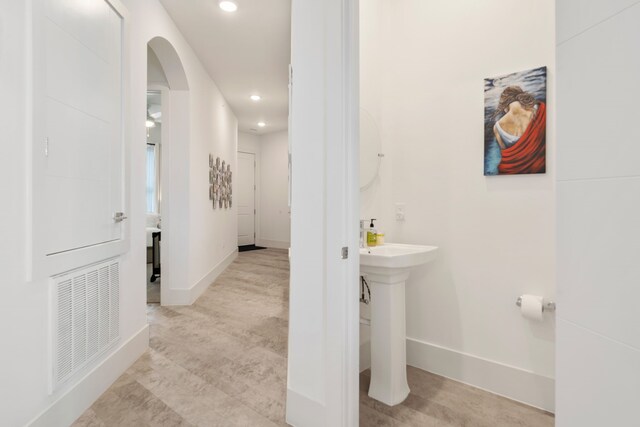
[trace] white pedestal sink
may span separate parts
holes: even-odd
[[[388,243],[382,246],[360,249],[360,273],[365,276],[371,292],[371,381],[368,393],[370,397],[391,406],[401,403],[409,394],[406,372],[406,330],[405,307],[405,283],[409,276],[412,267],[428,263],[435,258],[437,247]]]

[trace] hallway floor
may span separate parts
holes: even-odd
[[[241,253],[237,259],[191,307],[173,307],[149,306],[150,349],[97,400],[73,426],[137,426],[284,426],[286,393],[289,267],[286,250],[268,249]],[[553,415],[414,368],[409,367],[410,396],[400,405],[390,407],[368,398],[366,392],[369,380],[368,370],[361,374],[361,426],[553,426]]]
[[[161,293],[160,289],[161,285],[161,277],[157,277],[155,281],[151,283],[151,277],[153,268],[151,263],[148,263],[146,271],[147,289],[147,304],[159,304],[161,301]]]

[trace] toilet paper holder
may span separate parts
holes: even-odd
[[[556,310],[556,303],[553,301],[544,301],[543,304],[543,312],[551,312]],[[516,302],[516,306],[521,307],[522,305],[522,298],[521,296],[517,298]]]

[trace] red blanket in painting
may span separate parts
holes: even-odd
[[[499,174],[529,174],[544,173],[546,166],[545,158],[546,142],[546,107],[545,103],[539,102],[537,114],[531,122],[522,136],[514,145],[501,151],[502,159],[498,166]]]

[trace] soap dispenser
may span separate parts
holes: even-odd
[[[374,222],[377,219],[371,219],[369,228],[367,232],[367,246],[372,247],[377,245],[377,230],[375,229]]]

